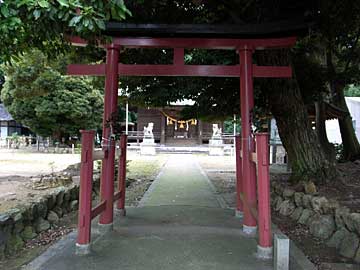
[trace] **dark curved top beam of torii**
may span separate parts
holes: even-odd
[[[131,24],[108,22],[104,34],[111,36],[113,40],[113,45],[128,48],[174,48],[174,54],[173,64],[167,65],[145,65],[135,64],[131,65],[119,63],[118,72],[120,76],[192,76],[215,77],[240,77],[240,65],[185,65],[184,60],[184,48],[220,49],[237,50],[245,49],[258,50],[280,48],[288,48],[293,47],[296,41],[296,37],[290,36],[284,36],[304,30],[307,26],[303,24],[286,23],[253,25],[237,26],[239,25],[183,25]],[[261,66],[253,65],[253,77],[287,78],[291,77],[292,71],[290,66]],[[68,75],[80,75],[105,76],[105,64],[89,65],[83,65],[73,64],[68,66]],[[77,37],[73,37],[69,39],[74,46],[83,46],[87,42]]]

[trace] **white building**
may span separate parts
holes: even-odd
[[[346,97],[345,99],[351,116],[356,135],[359,141],[360,141],[360,97]],[[327,120],[326,123],[326,127],[327,135],[329,142],[334,143],[340,144],[342,142],[339,125],[337,119],[333,119],[335,120]]]

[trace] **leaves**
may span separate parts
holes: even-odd
[[[78,77],[73,77],[63,76],[56,70],[50,67],[48,62],[44,55],[38,51],[33,51],[19,58],[17,61],[13,60],[10,65],[6,66],[5,71],[7,79],[4,87],[1,93],[1,97],[5,105],[14,118],[19,122],[29,127],[33,131],[43,136],[63,135],[77,135],[79,130],[84,128],[88,129],[100,127],[103,103],[102,90],[93,87],[92,80]]]
[[[80,16],[76,16],[72,18],[69,22],[69,26],[76,26],[76,23],[77,25],[80,21],[82,17],[81,14]]]
[[[9,61],[14,55],[23,53],[30,48],[38,48],[43,51],[56,53],[66,48],[67,43],[64,39],[64,34],[69,34],[78,35],[86,39],[93,40],[101,35],[101,31],[105,30],[105,20],[109,19],[116,20],[122,20],[131,14],[127,9],[123,1],[113,0],[90,0],[88,1],[82,0],[3,0],[0,6],[0,34],[1,38],[0,51],[0,61]]]
[[[66,0],[57,0],[57,1],[61,6],[65,7],[69,7],[68,1]]]

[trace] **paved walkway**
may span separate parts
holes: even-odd
[[[259,260],[255,256],[257,241],[242,234],[241,221],[233,216],[233,210],[221,208],[216,196],[206,177],[200,169],[195,158],[190,155],[172,155],[169,160],[141,203],[141,207],[128,209],[127,217],[116,217],[113,231],[101,237],[97,226],[94,222],[93,229],[93,236],[92,255],[81,257],[74,255],[76,233],[71,234],[57,243],[26,267],[26,269],[76,270],[109,269],[134,270],[192,270],[272,270],[272,262]]]
[[[190,154],[186,155],[175,154],[170,157],[160,174],[146,194],[140,204],[142,206],[180,205],[186,205],[208,207],[220,207],[220,205],[208,179],[199,166],[195,157]]]

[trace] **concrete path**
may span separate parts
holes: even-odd
[[[150,206],[173,205],[187,205],[209,207],[220,207],[219,203],[210,182],[202,171],[195,158],[191,154],[183,155],[176,154],[171,156],[161,172],[141,201],[139,206]]]
[[[93,227],[93,242],[91,255],[81,257],[74,255],[76,233],[71,234],[51,247],[41,256],[28,265],[25,269],[78,270],[106,269],[137,270],[192,270],[272,270],[272,262],[257,259],[255,253],[257,244],[256,239],[250,238],[243,234],[241,228],[241,220],[235,218],[233,210],[221,208],[206,177],[199,168],[195,159],[190,155],[174,155],[170,159],[142,202],[142,207],[127,209],[127,217],[116,216],[113,231],[101,236],[95,221]]]

